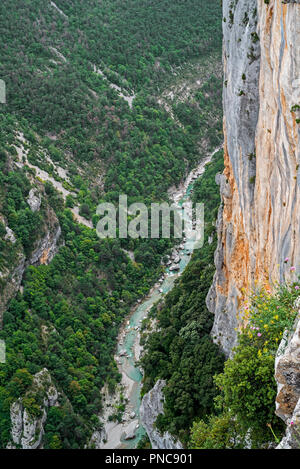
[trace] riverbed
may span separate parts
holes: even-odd
[[[109,422],[107,418],[113,406],[117,401],[117,396],[110,396],[106,392],[106,399],[102,418],[105,423],[104,430],[106,435],[105,442],[101,444],[101,449],[132,449],[136,447],[141,438],[146,434],[140,422],[141,384],[143,376],[137,364],[141,354],[140,337],[141,322],[146,318],[153,305],[157,302],[173,288],[175,280],[180,276],[190,261],[194,246],[196,241],[183,239],[181,245],[175,247],[170,260],[170,264],[166,269],[164,276],[153,287],[146,298],[136,305],[120,330],[115,358],[122,377],[122,386],[125,397],[128,401],[122,422]],[[205,171],[205,167],[222,147],[220,147],[203,159],[195,169],[190,172],[182,184],[177,188],[170,188],[169,195],[179,209],[186,202],[190,200],[194,184],[198,178],[202,176]]]

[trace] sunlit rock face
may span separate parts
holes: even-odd
[[[264,0],[223,0],[224,58],[224,122],[225,144],[225,171],[220,181],[222,204],[218,219],[219,242],[215,257],[217,271],[207,299],[208,308],[216,315],[212,335],[220,345],[228,356],[236,342],[236,329],[240,325],[239,308],[246,294],[254,285],[255,280],[272,288],[272,282],[289,280],[300,273],[300,191],[300,149],[299,140],[300,130],[298,105],[300,105],[300,5],[298,1],[270,0],[267,5]],[[291,266],[296,266],[296,272],[290,270]]]

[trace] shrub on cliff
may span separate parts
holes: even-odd
[[[194,423],[191,433],[191,444],[193,448],[217,447],[224,448],[239,447],[248,434],[248,440],[253,448],[267,446],[273,440],[278,441],[284,428],[283,422],[275,414],[275,401],[277,393],[277,387],[274,375],[274,366],[275,356],[285,331],[292,328],[297,312],[295,305],[300,289],[298,283],[278,286],[273,294],[268,290],[260,289],[250,297],[250,301],[244,304],[240,314],[245,326],[239,333],[238,345],[234,350],[234,357],[226,361],[223,373],[215,377],[215,381],[221,393],[218,399],[218,407],[222,409],[221,416],[213,417],[207,422],[202,421]],[[232,425],[236,426],[241,437],[233,440],[232,431]]]
[[[237,421],[245,432],[250,428],[250,435],[254,446],[259,446],[270,441],[272,436],[267,429],[267,423],[271,424],[275,432],[281,433],[283,426],[280,419],[275,416],[275,400],[277,392],[276,383],[274,377],[274,357],[265,353],[259,354],[256,347],[249,344],[242,343],[236,348],[234,358],[226,362],[223,374],[219,375],[216,379],[217,384],[222,393],[224,407],[231,410]]]
[[[241,438],[241,430],[231,413],[227,412],[218,416],[212,415],[206,423],[202,420],[198,422],[194,422],[191,432],[191,441],[189,447],[192,449],[234,449],[243,447],[243,438]]]

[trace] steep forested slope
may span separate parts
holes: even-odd
[[[156,421],[157,427],[162,433],[168,431],[180,438],[181,443],[188,444],[190,426],[194,419],[205,417],[213,411],[214,398],[217,394],[217,389],[213,381],[213,375],[223,370],[224,357],[209,335],[213,324],[213,316],[208,312],[205,302],[208,291],[213,277],[214,269],[213,259],[217,241],[215,224],[220,198],[215,180],[215,175],[223,170],[223,152],[219,151],[207,167],[204,175],[195,185],[192,201],[205,203],[205,242],[202,249],[196,250],[189,264],[171,292],[166,296],[165,300],[151,311],[150,319],[155,318],[157,322],[156,330],[151,333],[147,332],[148,320],[144,326],[145,354],[141,360],[141,364],[144,370],[143,393],[148,392],[158,379],[165,379],[167,383],[163,390],[165,398],[164,415],[159,415]]]

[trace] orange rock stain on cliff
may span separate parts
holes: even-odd
[[[238,194],[238,190],[234,176],[232,167],[228,152],[226,138],[225,136],[224,155],[224,163],[225,165],[224,174],[230,186],[232,197],[230,198],[224,198],[223,221],[227,227],[229,223],[231,223],[235,231],[234,235],[235,241],[232,251],[229,253],[226,248],[226,232],[223,233],[224,259],[225,278],[226,280],[224,286],[218,285],[219,292],[224,295],[228,294],[230,283],[233,281],[240,290],[247,290],[249,285],[248,274],[248,267],[250,263],[249,243],[246,236],[242,218],[241,215],[237,209]],[[241,303],[244,299],[244,294],[241,293],[240,297],[238,299],[238,303]]]

